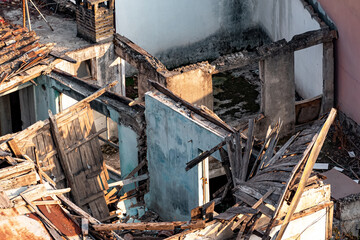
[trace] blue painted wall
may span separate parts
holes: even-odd
[[[35,79],[37,86],[34,86],[35,92],[35,105],[36,117],[36,121],[46,120],[49,116],[48,111],[49,108],[51,110],[53,114],[55,114],[59,112],[59,97],[60,93],[54,89],[52,88],[53,84],[54,81],[52,80],[47,76],[43,75]]]
[[[185,171],[186,163],[198,156],[200,152],[210,149],[225,139],[225,134],[215,133],[209,129],[197,123],[187,115],[184,111],[180,111],[171,101],[162,101],[163,95],[156,94],[148,92],[145,97],[146,108],[145,113],[147,125],[147,148],[148,166],[150,178],[150,192],[146,194],[145,199],[148,208],[153,210],[158,213],[163,220],[190,220],[190,214],[191,210],[199,205],[199,198],[202,198],[202,191],[198,185],[201,177],[196,166],[188,172]],[[214,155],[219,159],[219,155]]]
[[[124,177],[130,173],[138,164],[138,148],[137,135],[135,131],[128,127],[119,124],[119,118],[121,117],[118,112],[111,108],[112,107],[107,107],[107,111],[110,118],[114,121],[118,123],[119,141],[119,147],[120,163],[122,175]],[[60,84],[48,76],[41,76],[36,79],[37,86],[35,87],[36,117],[37,121],[47,119],[48,117],[48,109],[50,109],[54,114],[59,112],[59,91],[66,90],[68,88]],[[124,187],[124,191],[134,189],[134,184]]]

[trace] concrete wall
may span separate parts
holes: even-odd
[[[360,2],[356,0],[339,1],[335,0],[318,0],[317,2],[321,4],[321,8],[325,11],[327,16],[328,16],[334,21],[340,38],[336,41],[335,50],[335,54],[336,92],[337,104],[344,113],[355,121],[360,125],[360,112],[357,107],[360,103],[360,68],[357,66],[360,61],[360,34],[356,27],[360,20]]]
[[[260,63],[260,79],[262,80],[261,97],[262,104],[261,105],[261,110],[265,116],[264,120],[260,121],[256,129],[257,135],[259,137],[265,137],[269,125],[274,126],[280,119],[283,123],[281,130],[280,135],[286,135],[295,131],[295,94],[294,71],[294,56],[293,52],[282,55],[277,55],[271,58],[269,58]]]
[[[202,152],[212,148],[224,139],[225,133],[213,130],[199,122],[195,122],[184,110],[176,107],[174,102],[168,100],[161,95],[148,92],[145,96],[146,109],[145,113],[147,124],[147,149],[148,166],[150,177],[150,191],[145,197],[147,207],[157,212],[163,220],[190,220],[190,211],[201,203],[203,198],[203,192],[200,184],[202,173],[201,167],[197,166],[187,172],[185,171],[186,163],[190,161]],[[214,157],[220,158],[218,154]]]
[[[321,29],[319,23],[311,17],[310,13],[305,8],[300,0],[266,0],[268,1],[257,0],[257,2],[254,13],[258,22],[272,39],[274,42],[285,38],[288,42],[295,35],[303,33],[308,31]],[[311,98],[319,95],[323,93],[323,74],[322,70],[323,52],[323,46],[322,44],[306,49],[295,52],[295,75],[296,91],[305,99]]]
[[[169,67],[173,67],[216,57],[223,51],[232,51],[248,45],[258,45],[262,38],[261,33],[257,39],[255,34],[251,30],[254,26],[252,19],[253,0],[244,0],[240,1],[234,0],[184,0],[180,1],[172,0],[135,0],[131,1],[123,0],[118,0],[115,2],[116,14],[116,32],[127,37],[153,55],[157,57]]]
[[[113,81],[121,79],[121,75],[120,60],[115,53],[113,43],[109,43],[99,44],[92,45],[92,46],[77,50],[67,53],[68,56],[78,61],[76,64],[71,63],[64,60],[57,64],[56,67],[59,69],[75,76],[77,75],[77,71],[81,63],[86,60],[93,59],[94,65],[97,67],[92,69],[96,78],[96,85],[103,86]],[[118,94],[122,94],[121,84],[117,84],[112,90]]]
[[[166,78],[166,87],[178,96],[189,102],[198,106],[204,105],[205,106],[212,110],[214,102],[213,95],[212,74],[202,69],[198,68],[193,70],[188,71],[181,74]]]

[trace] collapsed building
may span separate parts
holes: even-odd
[[[328,239],[332,234],[333,203],[330,198],[330,186],[323,183],[323,177],[310,173],[335,114],[330,112],[329,122],[317,121],[281,146],[276,147],[280,137],[295,133],[295,126],[317,119],[333,107],[333,41],[337,36],[304,1],[297,1],[304,9],[304,15],[315,22],[316,28],[302,33],[273,34],[270,42],[248,49],[220,56],[210,62],[205,61],[170,70],[159,60],[123,35],[113,34],[113,19],[114,1],[76,1],[76,21],[55,15],[46,17],[50,23],[62,22],[67,28],[43,29],[41,21],[32,20],[32,28],[37,28],[36,33],[20,26],[21,18],[2,23],[1,38],[4,53],[14,52],[2,59],[0,88],[2,112],[10,114],[1,114],[1,147],[4,170],[17,172],[3,178],[5,209],[15,209],[17,199],[23,199],[22,206],[30,206],[27,211],[39,216],[52,238],[87,235],[94,239],[120,238],[113,230],[136,230],[139,237],[164,237],[162,230],[170,230],[169,239],[221,239],[234,237],[258,239],[285,233],[283,239],[314,236],[314,228],[319,239]],[[229,124],[214,114],[213,74],[251,66],[257,68],[261,85],[259,111]],[[320,83],[316,93],[302,92],[305,100],[296,101],[295,91],[300,92],[301,79],[307,78],[299,73],[300,62],[310,62],[316,58],[321,63],[313,65],[322,73],[315,80]],[[69,216],[76,233],[68,236],[51,217],[51,210],[39,207],[54,203],[64,216]],[[120,171],[106,165],[100,149],[99,139],[119,149]],[[137,69],[138,100],[126,98],[125,62]],[[221,206],[229,196],[236,201],[219,215],[214,208]],[[149,210],[155,211],[163,221],[144,222]],[[10,8],[4,19],[14,18],[22,9]],[[61,196],[70,190],[43,190],[43,180],[47,188],[71,189],[69,196],[73,202]],[[223,176],[222,185],[211,191],[213,179]],[[20,231],[7,235],[15,239],[24,237]],[[24,163],[32,166],[22,172],[15,170]],[[321,55],[312,56],[314,46],[321,49]],[[42,189],[38,195],[27,197],[26,193],[34,191]],[[110,141],[111,134],[118,137],[118,145]],[[20,211],[16,218],[29,213]],[[4,230],[10,227],[4,220]],[[302,229],[297,227],[300,221],[303,225]],[[61,205],[69,207],[65,211]]]

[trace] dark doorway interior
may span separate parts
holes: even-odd
[[[10,105],[11,117],[12,121],[11,122],[12,128],[12,132],[17,132],[22,130],[21,110],[20,105],[19,91],[14,91],[16,92],[10,93]]]

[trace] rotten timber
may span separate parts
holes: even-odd
[[[324,202],[320,203],[319,207],[315,206],[292,215],[295,209],[302,193],[305,187],[310,188],[319,187],[319,176],[313,176],[310,181],[309,177],[312,169],[330,125],[333,121],[337,110],[333,109],[324,125],[322,126],[323,121],[317,121],[312,128],[312,131],[305,131],[292,136],[275,154],[274,150],[278,139],[278,134],[281,124],[279,123],[273,128],[269,130],[267,137],[256,161],[258,163],[252,170],[246,169],[251,173],[245,182],[233,176],[235,179],[233,194],[237,199],[237,204],[219,215],[215,218],[226,222],[220,225],[216,221],[212,223],[217,231],[216,236],[220,237],[230,226],[233,231],[240,227],[237,239],[249,239],[253,234],[263,239],[269,239],[269,231],[280,224],[283,224],[282,230],[283,232],[289,222],[299,218],[307,216],[318,211],[325,208],[332,212],[332,202]],[[219,148],[224,162],[229,161],[232,166],[231,171],[231,175],[239,171],[233,168],[239,166],[234,163],[236,156],[235,148],[239,141],[235,141],[235,136],[228,143],[228,150],[233,153],[227,155],[225,149]],[[284,215],[279,214],[285,200],[291,205]],[[248,144],[252,145],[251,132],[248,132]],[[294,154],[294,150],[298,148],[304,149],[303,146],[307,146],[307,148]],[[295,196],[291,197],[290,191],[296,191]],[[327,236],[330,231],[331,226],[327,225]],[[301,184],[294,180],[301,178]],[[266,216],[268,220],[264,222],[263,216]],[[249,207],[256,211],[250,212]],[[319,136],[316,132],[321,129]],[[280,219],[286,216],[285,220]],[[261,226],[256,225],[261,222]],[[221,189],[224,191],[225,187]],[[278,237],[275,239],[282,239]]]

